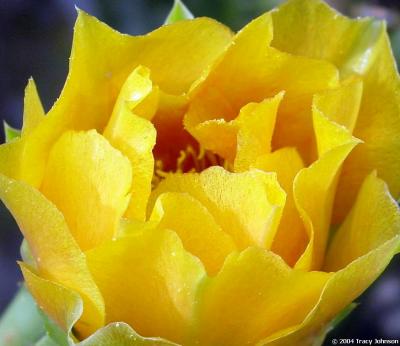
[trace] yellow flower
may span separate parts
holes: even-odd
[[[15,217],[32,251],[34,263],[20,263],[27,286],[40,306],[69,336],[70,343],[75,336],[84,345],[284,345],[312,345],[325,334],[331,320],[354,300],[377,278],[400,247],[400,212],[395,200],[400,194],[400,86],[384,23],[369,19],[353,20],[343,17],[318,0],[293,0],[254,20],[235,35],[214,20],[202,18],[167,25],[147,35],[135,37],[120,34],[81,11],[76,24],[68,78],[62,94],[49,113],[45,116],[33,81],[28,84],[25,96],[24,122],[21,137],[0,147],[0,197]]]

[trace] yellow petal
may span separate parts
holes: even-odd
[[[395,62],[392,53],[385,23],[369,18],[352,20],[341,15],[320,0],[290,0],[273,13],[274,38],[272,42],[273,46],[288,52],[314,58],[326,59],[338,66],[343,77],[353,74],[361,75],[363,79],[363,95],[357,123],[354,132],[355,136],[363,140],[365,144],[357,147],[345,162],[334,207],[334,222],[339,223],[343,220],[353,204],[359,189],[364,179],[372,170],[377,169],[378,175],[386,181],[394,197],[398,198],[400,194],[400,160],[397,155],[400,150],[400,116],[400,85]]]
[[[358,116],[360,107],[363,89],[363,84],[361,78],[349,78],[341,83],[341,85],[336,89],[324,91],[314,96],[313,104],[326,116],[331,120],[336,123],[346,127],[351,134],[353,132]]]
[[[201,73],[224,49],[231,39],[231,33],[227,28],[217,22],[207,18],[201,18],[190,21],[185,21],[171,25],[162,27],[144,36],[130,36],[120,34],[86,13],[79,11],[75,29],[72,55],[73,59],[68,83],[64,92],[69,91],[75,86],[79,88],[73,92],[77,93],[80,90],[87,92],[91,89],[96,92],[98,106],[102,103],[108,107],[100,111],[107,116],[105,112],[110,106],[110,98],[115,97],[123,83],[133,69],[139,65],[147,66],[152,72],[152,79],[163,91],[174,94],[180,94],[186,92],[194,80],[198,78]],[[101,121],[101,114],[95,114],[91,109],[91,113]],[[77,85],[83,75],[83,85]],[[103,94],[106,100],[101,100]]]
[[[140,234],[105,243],[105,244],[86,253],[89,267],[105,299],[107,322],[123,321],[129,324],[140,334],[146,336],[160,336],[176,342],[182,342],[192,319],[195,295],[199,283],[206,274],[199,260],[185,251],[177,235],[173,232],[156,230],[144,232]]]
[[[157,222],[147,221],[142,221],[134,219],[131,219],[121,218],[119,224],[118,231],[116,235],[115,239],[122,238],[128,236],[136,235],[141,234],[144,232],[150,231],[155,229],[157,225]]]
[[[350,132],[343,126],[336,123],[331,120],[314,105],[312,110],[313,112],[313,117],[318,157],[321,158],[326,154],[332,150],[344,144],[352,141],[353,139]],[[360,142],[359,140],[356,141]]]
[[[349,131],[345,128],[331,121],[314,106],[313,110],[314,126],[317,145],[320,158],[310,166],[301,170],[297,175],[294,182],[294,199],[299,212],[309,236],[309,242],[305,251],[296,264],[296,268],[311,269],[318,269],[321,267],[329,234],[332,207],[339,175],[343,162],[351,151],[359,142],[356,138],[352,137]]]
[[[396,236],[382,245],[352,262],[347,266],[330,277],[324,288],[321,296],[318,302],[306,319],[299,325],[279,332],[266,339],[259,342],[257,346],[285,346],[289,345],[308,346],[312,343],[315,337],[319,335],[330,321],[342,310],[361,294],[382,272],[389,263],[399,246],[400,242],[399,236]]]
[[[145,219],[147,203],[151,190],[151,183],[153,175],[154,165],[154,160],[152,151],[156,140],[156,132],[151,122],[146,119],[140,117],[130,111],[128,103],[121,106],[116,106],[118,109],[118,113],[114,113],[110,121],[105,130],[104,135],[112,145],[128,158],[132,167],[132,183],[131,198],[125,214],[127,218],[135,218],[141,220]]]
[[[230,162],[233,162],[236,154],[237,144],[237,135],[238,131],[237,124],[233,121],[228,122],[223,119],[210,119],[212,120],[207,120],[192,127],[187,123],[185,125],[189,132],[195,137],[202,147],[219,155]],[[187,113],[188,115],[192,113]]]
[[[193,112],[200,112],[198,108],[192,105],[186,116],[185,125],[191,133],[200,142],[202,147],[215,153],[234,164],[234,171],[243,171],[249,168],[256,161],[257,157],[271,151],[271,144],[278,107],[283,97],[283,93],[279,93],[275,97],[266,99],[259,103],[253,102],[247,104],[241,108],[238,117],[233,120],[229,121],[222,119],[212,119],[196,124],[196,116]]]
[[[130,326],[123,322],[115,322],[117,323],[112,323],[104,327],[88,338],[78,344],[78,346],[179,346],[179,345],[157,337],[151,338],[145,338],[137,334]]]
[[[202,144],[200,140],[192,130],[199,124],[211,119],[223,119],[229,121],[235,118],[243,106],[250,102],[259,102],[282,91],[286,92],[279,111],[273,142],[273,148],[278,148],[286,146],[294,146],[299,147],[302,154],[307,155],[310,147],[310,139],[312,135],[312,121],[310,110],[312,95],[319,91],[338,86],[338,72],[334,65],[327,62],[296,56],[281,52],[269,46],[272,35],[272,20],[270,14],[265,14],[250,23],[236,35],[232,44],[225,53],[210,70],[207,76],[203,77],[191,92],[192,104],[191,108],[198,108],[194,110],[189,109],[185,122],[186,127]]]
[[[129,160],[109,144],[106,139],[93,130],[88,132],[66,132],[55,144],[50,153],[41,190],[59,209],[63,214],[70,228],[71,232],[81,248],[85,250],[96,246],[102,242],[113,237],[117,229],[119,219],[125,212],[129,198],[128,194],[131,188],[131,182],[132,172]]]
[[[400,195],[400,159],[399,155],[400,149],[400,82],[395,63],[390,46],[390,42],[386,32],[386,26],[381,26],[379,40],[370,50],[371,57],[365,67],[363,96],[358,119],[354,132],[355,136],[363,140],[365,144],[359,146],[349,157],[344,166],[335,205],[335,221],[340,223],[354,202],[358,190],[363,180],[372,170],[376,169],[379,177],[386,181],[393,196],[397,199]]]
[[[30,182],[29,176],[32,174],[28,172],[36,172],[36,165],[34,164],[24,166],[25,161],[23,159],[27,149],[26,142],[26,136],[30,134],[44,119],[44,112],[36,87],[34,80],[30,78],[25,89],[23,124],[21,138],[14,139],[11,143],[7,143],[0,145],[0,173],[12,178],[25,181]]]
[[[268,248],[271,244],[277,228],[285,201],[285,194],[279,185],[275,173],[267,173],[257,170],[252,170],[242,173],[231,173],[220,167],[216,166],[208,169],[199,174],[170,174],[166,179],[162,181],[152,195],[150,206],[154,203],[155,199],[164,192],[186,192],[196,199],[206,207],[220,227],[233,238],[238,248],[244,248],[252,244]]]
[[[27,264],[20,262],[19,264],[24,277],[25,282],[36,302],[43,311],[52,318],[53,321],[65,332],[69,334],[73,326],[79,319],[83,311],[83,303],[79,295],[73,291],[53,281],[47,280],[36,273]],[[80,320],[75,327],[75,329],[79,334],[88,335],[89,330],[87,330],[86,321]]]
[[[27,85],[25,90],[24,107],[23,123],[22,132],[22,136],[28,134],[41,123],[44,118],[45,113],[39,96],[37,90],[34,80],[30,78]]]
[[[147,120],[152,118],[155,114],[158,103],[158,88],[154,87],[150,78],[150,72],[146,67],[139,66],[130,74],[122,87],[114,107],[112,115],[104,131],[104,136],[109,140],[111,144],[122,152],[130,161],[133,168],[132,173],[132,177],[133,185],[131,193],[131,199],[125,214],[127,217],[134,218],[141,220],[145,219],[147,203],[151,190],[151,183],[153,175],[154,165],[154,160],[152,151],[156,141],[156,132],[151,122]]]
[[[198,201],[186,193],[164,193],[157,198],[150,220],[157,222],[158,228],[170,229],[176,232],[179,236],[186,250],[198,257],[199,257],[210,275],[214,275],[221,267],[226,257],[236,249],[233,241],[221,228],[216,222],[208,210]]]
[[[317,302],[329,274],[320,272],[305,272],[292,269],[285,264],[281,258],[271,252],[256,248],[250,248],[240,253],[234,253],[229,257],[220,273],[206,282],[199,293],[198,320],[198,345],[224,345],[228,346],[253,344],[261,338],[281,329],[300,323]]]
[[[357,199],[350,213],[335,234],[329,248],[326,259],[325,265],[326,271],[336,271],[343,268],[354,260],[373,250],[400,233],[400,211],[396,201],[392,198],[384,181],[380,179],[376,176],[376,172],[372,172],[365,180],[358,194]]]
[[[148,68],[141,66],[136,67],[127,78],[121,88],[113,109],[112,115],[108,125],[114,121],[114,118],[118,117],[118,115],[121,111],[121,110],[125,105],[129,110],[133,110],[147,97],[152,93],[153,89],[153,84],[150,78],[150,71]],[[156,107],[152,106],[149,110],[144,116],[144,117],[149,119],[153,117]]]
[[[30,135],[25,149],[17,152],[19,160],[23,161],[24,169],[19,170],[23,180],[39,188],[42,179],[49,150],[56,140],[66,129],[79,130],[96,129],[101,132],[107,123],[122,85],[134,68],[140,65],[148,67],[152,72],[152,81],[167,93],[178,94],[186,92],[190,86],[200,75],[203,70],[213,62],[231,41],[231,32],[223,25],[211,19],[200,18],[189,21],[182,21],[172,25],[164,26],[144,36],[130,36],[121,34],[80,10],[75,26],[70,68],[66,83],[60,97],[42,122]],[[7,174],[10,170],[0,166],[0,172]]]
[[[276,172],[278,177],[278,181],[285,191],[287,195],[286,202],[276,236],[275,236],[272,247],[273,252],[280,255],[290,266],[294,265],[307,246],[308,237],[294,202],[293,193],[293,182],[296,175],[304,166],[303,162],[299,154],[295,148],[286,147],[270,153],[260,156],[256,161],[253,167],[261,169],[267,172]]]
[[[278,109],[279,105],[283,98],[283,93],[279,93],[273,98],[265,100],[257,104],[255,103],[250,103],[241,109],[238,117],[234,120],[238,127],[237,148],[234,166],[235,171],[243,171],[248,169],[251,165],[255,163],[258,157],[271,152],[271,143]]]
[[[85,323],[87,330],[94,331],[103,324],[104,316],[104,304],[100,293],[88,269],[85,258],[70,233],[63,216],[50,201],[45,198],[40,192],[23,182],[12,180],[0,175],[0,198],[16,219],[18,225],[28,242],[38,268],[40,275],[46,279],[53,280],[81,294],[85,307],[82,319]]]
[[[329,61],[339,67],[342,77],[354,73],[360,73],[367,63],[370,56],[368,48],[374,44],[379,34],[381,23],[369,18],[365,18],[354,20],[341,15],[321,0],[290,0],[272,12],[274,35],[272,46],[289,53]]]
[[[22,156],[24,152],[25,144],[25,140],[20,138],[14,138],[11,142],[5,143],[0,145],[0,174],[6,175],[8,177],[15,179],[21,180],[22,166]]]

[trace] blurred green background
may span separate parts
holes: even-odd
[[[21,126],[22,113],[23,91],[28,78],[33,75],[46,110],[50,108],[60,92],[67,73],[69,52],[71,45],[73,24],[76,16],[75,5],[94,15],[120,31],[132,34],[143,34],[161,25],[172,5],[173,0],[0,0],[0,117],[16,128]],[[361,304],[350,317],[328,336],[325,344],[330,346],[332,338],[400,338],[400,258],[395,258],[384,274],[359,300]],[[282,2],[278,0],[185,0],[186,4],[195,16],[210,16],[228,25],[236,31],[250,20]],[[21,276],[15,262],[19,257],[20,234],[13,220],[7,211],[0,204],[0,312],[3,310],[17,288]],[[362,16],[374,16],[387,20],[394,53],[398,62],[400,61],[400,0],[389,1],[355,0],[330,0],[329,3],[343,13],[353,17]],[[5,139],[0,130],[0,143]]]

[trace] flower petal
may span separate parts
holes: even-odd
[[[318,152],[320,158],[310,166],[301,170],[297,175],[294,182],[294,199],[299,212],[309,236],[309,242],[305,251],[297,262],[296,267],[308,270],[313,269],[320,269],[324,256],[326,244],[328,239],[333,201],[336,190],[337,182],[343,162],[351,151],[360,141],[353,137],[346,128],[331,121],[321,112],[314,105],[313,110],[314,126]]]
[[[186,192],[196,199],[207,208],[223,231],[230,235],[240,250],[250,245],[258,245],[264,247],[270,247],[278,226],[285,200],[285,194],[279,185],[275,173],[267,173],[257,170],[252,170],[241,173],[231,173],[220,167],[211,167],[199,174],[170,174],[166,179],[162,181],[154,192],[151,198],[150,207],[154,204],[155,199],[164,192]]]
[[[80,320],[83,310],[83,303],[79,295],[73,291],[61,285],[49,280],[48,281],[33,271],[34,270],[21,261],[19,264],[26,283],[30,291],[36,302],[43,311],[50,316],[55,323],[64,331],[68,334],[70,334],[72,327],[76,324],[75,329],[80,332],[87,335],[89,331],[88,331],[84,321]]]
[[[145,102],[142,102],[151,95],[154,88],[157,92],[155,98],[155,102],[150,102],[148,109],[143,109],[144,113],[140,115],[150,120],[153,117],[157,107],[158,99],[158,89],[154,86],[150,77],[150,70],[147,68],[142,66],[138,66],[131,72],[123,84],[114,105],[111,117],[108,124],[114,122],[113,118],[117,117],[121,110],[125,106],[130,110],[136,109],[141,104]]]
[[[354,135],[366,143],[357,147],[345,162],[339,184],[334,210],[334,222],[339,223],[343,220],[353,204],[359,189],[364,179],[372,170],[377,169],[378,173],[388,184],[391,192],[397,199],[400,195],[400,160],[397,155],[400,150],[400,140],[398,134],[400,130],[400,83],[387,32],[385,23],[374,19],[368,18],[354,20],[344,17],[320,0],[291,0],[272,13],[274,30],[273,46],[288,52],[313,58],[326,59],[335,64],[344,78],[353,74],[361,75],[363,79],[363,96]]]
[[[192,318],[195,294],[199,283],[206,273],[199,260],[185,251],[177,235],[171,231],[151,230],[135,235],[129,236],[105,243],[105,244],[86,253],[89,267],[105,299],[107,322],[123,321],[131,325],[136,331],[145,336],[160,336],[178,342],[182,342]]]
[[[237,135],[238,131],[237,124],[233,121],[226,121],[223,119],[210,119],[212,120],[207,120],[192,127],[186,123],[185,125],[188,130],[204,148],[219,155],[223,158],[230,162],[233,162],[236,154],[237,146]],[[192,114],[191,112],[186,114]]]
[[[21,158],[24,152],[25,144],[25,140],[19,137],[20,138],[16,138],[10,142],[6,143],[0,145],[0,174],[6,175],[8,177],[16,179],[21,179],[22,171],[22,162]]]
[[[318,302],[314,309],[300,325],[280,332],[268,339],[261,341],[258,345],[281,346],[292,345],[309,346],[312,337],[319,334],[329,321],[363,292],[383,271],[399,248],[400,242],[400,212],[396,203],[390,195],[384,182],[373,172],[365,180],[358,196],[356,203],[340,229],[336,233],[330,246],[325,266],[325,270],[338,270],[328,281]]]
[[[326,258],[325,267],[327,271],[336,271],[347,266],[351,262],[378,247],[395,236],[400,234],[400,210],[396,201],[392,198],[384,181],[380,179],[376,176],[376,172],[372,172],[365,180],[358,194],[357,199],[351,211],[340,228],[336,232],[330,245],[328,253]]]
[[[197,200],[185,193],[178,193],[168,192],[160,195],[157,200],[151,215],[150,221],[156,222],[158,228],[170,229],[176,232],[179,236],[185,248],[194,255],[200,258],[210,275],[215,274],[221,267],[226,257],[237,248],[229,235],[222,231],[221,227],[217,224],[210,212]]]
[[[335,204],[335,221],[340,223],[354,202],[358,190],[364,179],[372,170],[376,169],[379,176],[388,184],[390,191],[396,199],[400,196],[400,160],[399,156],[400,148],[400,82],[385,26],[381,26],[379,39],[374,47],[370,49],[371,57],[366,66],[366,71],[363,79],[364,83],[364,88],[358,120],[353,134],[363,140],[365,144],[359,146],[350,155],[344,166],[338,189],[338,194]]]
[[[58,208],[63,214],[70,228],[71,232],[81,248],[85,250],[96,246],[104,241],[112,238],[116,231],[120,217],[124,214],[129,200],[132,172],[129,160],[109,144],[103,136],[93,130],[88,132],[67,132],[59,139],[51,150],[41,190]]]
[[[400,244],[400,237],[396,236],[377,248],[353,261],[347,266],[331,276],[325,286],[318,302],[311,312],[303,322],[295,327],[283,330],[270,337],[259,342],[257,345],[280,346],[294,345],[307,346],[313,342],[313,338],[320,334],[329,322],[341,311],[362,293],[373,281],[377,279],[397,251]]]
[[[61,95],[40,125],[30,134],[26,147],[22,150],[17,150],[11,155],[7,155],[11,148],[0,150],[0,156],[10,160],[10,156],[17,156],[16,160],[22,160],[24,168],[19,170],[22,179],[36,187],[40,186],[44,171],[49,150],[56,140],[66,129],[79,130],[96,129],[101,132],[108,121],[121,86],[133,69],[139,65],[144,65],[152,70],[152,78],[155,84],[168,93],[179,94],[186,92],[194,81],[199,77],[203,70],[213,62],[231,41],[231,33],[228,28],[211,19],[201,18],[164,26],[144,36],[130,36],[121,34],[80,10],[75,27],[69,75]],[[0,171],[16,179],[16,176],[9,168],[0,166]]]
[[[132,169],[132,183],[131,196],[129,204],[125,214],[129,218],[135,218],[141,220],[145,219],[147,203],[151,190],[151,185],[154,168],[154,160],[152,150],[156,140],[156,132],[151,122],[138,116],[125,107],[120,112],[112,125],[107,127],[104,135],[109,141],[116,148],[129,159]]]
[[[137,67],[130,75],[121,90],[121,92],[115,105],[111,118],[104,131],[104,136],[108,139],[110,143],[129,159],[132,167],[132,180],[133,184],[131,194],[131,198],[126,213],[126,217],[136,218],[144,221],[146,212],[147,203],[151,190],[151,183],[153,175],[154,165],[154,160],[152,151],[156,141],[156,132],[152,123],[148,120],[136,114],[137,108],[143,104],[154,89],[149,76],[149,70],[142,67]],[[151,118],[154,114],[156,107],[149,103],[146,108],[140,109],[146,113],[146,118]]]
[[[164,26],[144,36],[130,36],[120,34],[82,11],[79,11],[75,29],[73,48],[73,63],[69,80],[70,88],[77,77],[82,73],[92,78],[84,79],[93,86],[98,86],[94,79],[108,79],[111,86],[119,87],[134,68],[139,65],[144,65],[152,71],[152,79],[163,91],[174,94],[181,94],[187,91],[193,81],[197,79],[205,68],[217,58],[231,40],[231,33],[227,27],[211,19],[203,18],[179,22],[172,25]],[[94,56],[98,57],[95,64],[91,63]],[[80,86],[80,89],[90,87],[90,85]],[[119,53],[110,56],[109,52]]]
[[[286,147],[268,154],[259,156],[254,165],[255,168],[261,169],[267,172],[276,172],[278,177],[278,181],[287,194],[286,202],[278,229],[272,245],[272,251],[281,256],[290,266],[294,265],[304,251],[307,245],[308,237],[296,207],[293,196],[293,182],[296,175],[304,166],[302,159],[295,148]]]
[[[248,104],[240,110],[239,116],[233,121],[238,125],[237,148],[234,165],[235,171],[243,171],[248,169],[256,160],[260,156],[271,152],[271,144],[278,108],[283,98],[284,93],[282,91],[273,98],[265,100],[259,103],[252,103]]]
[[[76,345],[79,346],[179,346],[176,344],[160,338],[145,338],[137,334],[130,326],[125,323],[121,322],[115,322],[117,323],[112,323],[104,327],[88,338],[81,342]]]
[[[273,148],[278,148],[286,146],[294,146],[299,147],[302,154],[306,156],[309,150],[309,141],[312,136],[312,121],[310,109],[313,94],[319,91],[338,86],[338,72],[334,65],[326,62],[288,54],[279,51],[269,45],[272,35],[272,23],[271,14],[267,13],[253,21],[240,31],[235,37],[233,42],[222,57],[216,62],[207,75],[202,78],[191,91],[192,102],[185,119],[186,128],[196,137],[196,133],[191,131],[198,125],[211,119],[223,119],[229,121],[235,118],[242,107],[250,102],[259,102],[282,91],[286,92],[279,111],[273,142]]]
[[[82,325],[86,325],[85,330],[94,331],[103,324],[104,314],[104,304],[100,293],[88,269],[85,258],[71,235],[62,215],[51,202],[44,197],[41,193],[24,182],[16,181],[0,175],[0,197],[15,218],[28,243],[36,262],[40,275],[47,279],[55,281],[81,294],[86,308],[82,317]]]
[[[345,126],[352,134],[359,114],[363,89],[363,84],[361,78],[355,78],[350,78],[342,82],[338,88],[322,92],[314,96],[313,104],[326,116],[332,121],[340,125]]]
[[[34,80],[30,78],[27,85],[25,89],[24,108],[23,122],[22,133],[23,136],[30,133],[39,124],[43,121],[45,113],[39,96],[37,90]]]
[[[258,248],[249,248],[241,253],[235,253],[230,256],[219,274],[205,283],[199,293],[198,322],[199,326],[197,340],[200,345],[227,345],[231,346],[253,344],[261,338],[281,329],[301,322],[316,303],[323,287],[330,274],[319,272],[305,272],[292,269],[286,265],[280,257],[268,251]]]
[[[369,56],[368,48],[374,44],[379,34],[381,23],[371,18],[365,18],[354,20],[340,14],[321,0],[290,0],[272,12],[274,35],[272,46],[289,53],[332,62],[339,68],[343,77],[355,73],[360,73]]]

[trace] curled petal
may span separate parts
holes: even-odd
[[[140,66],[134,70],[128,78],[121,90],[116,103],[111,117],[104,131],[104,136],[108,139],[110,143],[128,158],[132,167],[132,181],[131,198],[125,216],[142,220],[145,218],[147,202],[151,191],[151,184],[154,168],[154,160],[152,151],[156,141],[156,131],[151,122],[146,118],[151,118],[155,114],[156,105],[154,102],[158,103],[158,89],[155,89],[149,77],[150,70]],[[139,117],[138,112],[141,113]]]
[[[186,193],[178,193],[168,192],[160,195],[157,200],[151,215],[150,221],[156,222],[158,228],[170,229],[176,232],[179,236],[185,248],[193,254],[201,259],[208,273],[212,275],[218,272],[227,256],[237,248],[230,236],[222,230],[208,210],[197,200]]]
[[[310,109],[313,94],[326,89],[337,87],[339,82],[339,75],[335,66],[330,62],[292,55],[280,51],[270,46],[273,26],[270,12],[254,20],[241,30],[235,37],[232,43],[206,74],[195,86],[190,93],[192,103],[185,118],[185,126],[202,144],[202,140],[196,134],[196,126],[211,120],[222,119],[229,121],[236,118],[241,108],[250,102],[259,102],[280,92],[285,90],[285,96],[279,109],[272,147],[297,146],[304,157],[309,157],[310,139],[312,135],[312,120]]]
[[[85,257],[77,245],[68,228],[63,216],[55,206],[38,191],[25,183],[13,180],[0,175],[0,198],[15,218],[21,230],[28,242],[38,268],[38,272],[43,278],[55,281],[81,294],[85,307],[81,322],[82,328],[84,328],[85,334],[94,331],[103,325],[104,317],[104,304],[103,299],[88,269]]]
[[[206,207],[223,231],[230,235],[240,250],[250,245],[258,245],[266,248],[270,247],[277,229],[285,202],[285,193],[279,185],[275,173],[267,173],[257,170],[252,170],[241,173],[230,173],[220,167],[211,167],[199,174],[172,174],[162,181],[153,194],[150,205],[154,204],[155,198],[164,192],[186,192],[199,201],[202,205]]]
[[[211,278],[203,285],[199,295],[197,340],[200,345],[242,345],[253,344],[260,339],[281,329],[300,323],[316,303],[330,274],[319,272],[306,272],[289,268],[279,256],[259,248],[249,248],[241,253],[233,253],[227,260],[222,269],[215,278]]]
[[[330,271],[336,271],[345,267],[354,260],[380,246],[400,233],[400,210],[396,201],[392,198],[385,182],[377,177],[376,172],[372,172],[364,181],[358,194],[357,199],[351,211],[344,222],[336,232],[329,247],[325,262],[325,270]]]
[[[281,220],[275,237],[272,246],[272,251],[278,254],[290,265],[294,265],[306,248],[308,240],[308,236],[305,229],[296,207],[293,195],[293,184],[295,177],[300,170],[304,168],[304,163],[298,152],[295,148],[286,147],[258,157],[254,165],[255,168],[261,169],[267,172],[276,172],[280,184],[285,191],[287,195],[286,201]]]
[[[50,153],[41,189],[45,195],[57,206],[64,216],[74,237],[80,246],[84,250],[94,247],[106,240],[110,239],[115,235],[119,219],[124,213],[127,207],[131,186],[132,170],[129,160],[117,150],[113,148],[105,138],[93,130],[88,132],[66,132],[56,143]]]
[[[75,292],[55,282],[45,279],[36,273],[35,274],[34,270],[21,261],[19,264],[25,280],[30,292],[41,309],[46,312],[57,325],[69,336],[74,325],[77,332],[88,335],[87,327],[84,321],[79,321],[83,311],[83,302],[80,296]]]
[[[94,334],[88,338],[81,342],[76,345],[79,346],[179,346],[179,345],[163,339],[157,337],[151,338],[143,337],[138,334],[127,324],[123,322],[117,322],[115,323],[111,323],[99,330]]]
[[[358,258],[342,269],[330,276],[316,305],[301,324],[297,326],[283,330],[259,342],[257,345],[262,346],[266,345],[271,346],[283,346],[292,345],[307,346],[311,344],[331,320],[352,301],[358,297],[382,272],[389,263],[393,256],[397,251],[400,243],[400,239],[398,235],[363,256]]]
[[[205,271],[199,260],[185,251],[179,238],[176,234],[170,231],[150,230],[140,233],[111,241],[86,253],[89,267],[104,297],[106,309],[106,323],[122,321],[126,322],[142,335],[147,336],[160,336],[180,343],[185,339],[188,328],[192,320],[195,297],[198,285],[205,275]]]
[[[320,158],[310,166],[301,170],[297,175],[294,181],[294,199],[299,212],[309,236],[309,242],[305,251],[297,262],[296,267],[308,270],[313,269],[320,269],[322,265],[329,233],[330,223],[333,203],[338,179],[343,162],[351,151],[360,141],[352,136],[347,129],[331,121],[314,106],[313,111],[314,126],[318,151]]]

